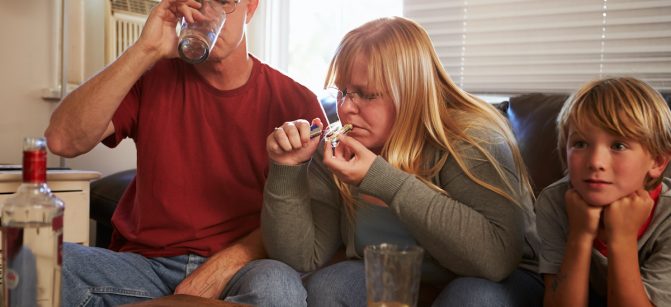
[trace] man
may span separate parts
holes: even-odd
[[[229,1],[235,8],[228,17],[207,62],[191,65],[177,59],[177,38],[175,28],[181,15],[191,22],[200,3],[194,0],[163,0],[151,11],[140,37],[122,56],[65,98],[53,115],[46,134],[51,152],[70,158],[88,152],[100,141],[113,148],[125,137],[133,138],[137,148],[137,175],[123,196],[112,219],[115,229],[110,250],[65,244],[63,254],[63,306],[116,305],[175,293],[195,295],[263,306],[300,306],[306,302],[287,301],[281,294],[298,285],[278,279],[276,272],[290,271],[286,265],[272,260],[251,261],[265,256],[258,227],[263,187],[268,169],[264,138],[278,125],[297,118],[325,118],[317,99],[309,90],[249,55],[246,46],[246,28],[258,5],[258,0]]]

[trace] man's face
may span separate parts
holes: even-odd
[[[219,61],[225,58],[242,44],[246,31],[247,16],[248,8],[247,6],[249,1],[245,0],[241,0],[236,6],[235,10],[231,13],[227,14],[225,22],[208,59],[208,61]]]

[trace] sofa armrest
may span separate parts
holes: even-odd
[[[106,176],[91,183],[90,194],[90,219],[94,220],[96,224],[95,246],[102,247],[108,247],[111,238],[112,230],[111,218],[113,214],[118,202],[123,195],[127,187],[135,177],[136,172],[135,168]]]

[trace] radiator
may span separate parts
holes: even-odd
[[[106,65],[111,63],[139,38],[142,28],[151,9],[159,1],[155,0],[112,0],[107,2],[108,6],[107,22],[105,28],[106,43],[105,58]]]
[[[146,16],[140,16],[122,13],[113,13],[110,17],[106,31],[106,50],[105,55],[106,63],[110,63],[123,53],[126,49],[136,41],[139,37],[146,18]]]

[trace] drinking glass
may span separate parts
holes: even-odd
[[[421,267],[423,256],[423,248],[414,245],[406,246],[401,246],[384,243],[383,244],[366,246],[364,250],[364,258],[366,279],[367,297],[367,303],[368,307],[380,307],[384,306],[393,307],[399,306],[414,307],[417,303],[421,273]]]
[[[205,17],[205,19],[196,21],[192,23],[188,23],[184,17],[182,17],[179,37],[178,50],[180,57],[185,61],[192,64],[202,63],[207,59],[213,48],[226,19],[226,14],[224,5],[214,0],[201,0],[201,6],[199,10]]]

